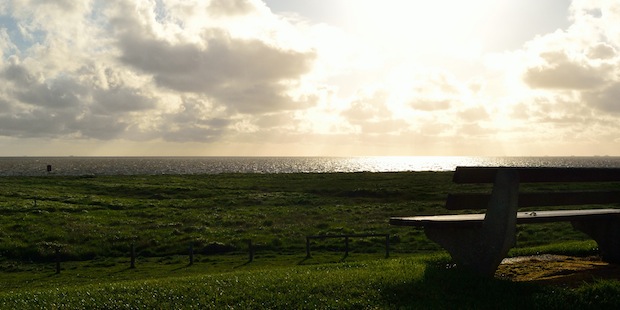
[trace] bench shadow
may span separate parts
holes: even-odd
[[[391,308],[398,309],[451,309],[456,307],[460,309],[530,309],[535,306],[533,297],[544,288],[540,286],[528,283],[516,282],[495,278],[485,278],[466,271],[444,265],[428,265],[421,279],[388,285],[386,290],[382,293],[382,297],[387,305]]]

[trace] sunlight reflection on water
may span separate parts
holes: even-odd
[[[620,157],[479,157],[404,156],[400,157],[0,157],[0,176],[27,175],[125,175],[182,174],[250,173],[342,172],[363,172],[430,171],[452,171],[458,166],[521,166],[578,167],[620,167]],[[52,165],[52,172],[47,174],[46,165]]]

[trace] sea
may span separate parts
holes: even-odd
[[[0,176],[38,176],[53,175],[76,176],[119,175],[201,174],[240,173],[319,173],[342,172],[389,172],[412,171],[452,171],[458,166],[506,166],[539,167],[601,167],[620,168],[620,157],[605,156],[595,157],[482,157],[448,156],[377,156],[373,157],[0,157]]]

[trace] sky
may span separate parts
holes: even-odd
[[[431,0],[82,0],[7,0],[0,2],[0,156],[439,156],[620,156],[620,1],[610,0]]]

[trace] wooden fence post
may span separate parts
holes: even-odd
[[[306,258],[310,258],[311,257],[310,250],[310,239],[307,235],[306,238]]]
[[[190,243],[189,248],[189,266],[193,265],[194,261],[194,254],[193,243]]]
[[[349,236],[345,236],[345,257],[348,257],[349,253]]]
[[[311,257],[310,254],[310,237],[306,237],[306,258],[310,258]]]
[[[131,250],[130,269],[134,269],[136,268],[135,265],[136,255],[135,246],[135,242],[132,242],[131,245]]]
[[[61,260],[60,249],[61,248],[57,247],[55,248],[56,268],[56,274],[60,274],[61,270],[60,263]]]
[[[252,243],[252,239],[248,240],[249,259],[249,262],[252,262],[254,257],[254,251]]]
[[[386,234],[385,247],[386,245],[386,256],[384,257],[388,258],[389,256],[389,251],[390,239],[390,235],[388,234]]]

